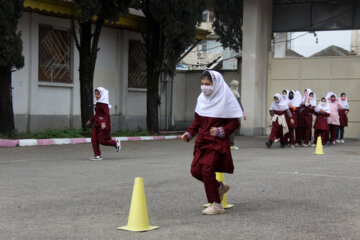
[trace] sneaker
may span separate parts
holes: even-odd
[[[335,145],[337,143],[334,141],[333,140],[332,145]]]
[[[301,146],[304,147],[308,147],[308,144],[306,144],[302,143]]]
[[[313,143],[312,145],[311,143],[311,147],[315,147],[317,146]]]
[[[225,213],[225,211],[221,203],[212,202],[214,203],[210,204],[207,208],[202,211],[203,214],[208,215],[212,215],[221,214]]]
[[[116,141],[116,146],[115,147],[117,152],[119,152],[119,151],[121,148],[121,144],[119,140]]]
[[[340,143],[344,143],[346,142],[342,139],[341,138]]]
[[[101,156],[93,156],[95,157],[91,157],[90,160],[96,161],[100,160],[103,160]]]
[[[283,148],[287,147],[286,146],[286,144],[285,143],[281,143],[280,147]]]
[[[240,149],[236,146],[231,146],[231,150],[237,150]]]
[[[295,149],[295,145],[290,145],[291,150],[292,149]]]
[[[337,138],[335,142],[337,143],[340,143],[340,140],[338,139]]]
[[[265,143],[268,149],[269,148],[270,148],[273,142],[270,140],[266,142]]]
[[[300,145],[297,143],[295,143],[295,146],[298,147]]]
[[[220,201],[221,203],[223,199],[223,195],[227,192],[228,192],[230,188],[229,184],[228,184],[221,182],[220,181],[219,191]]]

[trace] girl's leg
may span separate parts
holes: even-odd
[[[303,137],[303,127],[297,127],[295,131],[296,131],[296,143],[298,143],[300,145],[302,143]]]
[[[99,143],[106,146],[112,146],[116,147],[116,141],[112,139],[111,140],[110,134],[109,134],[104,130],[100,130],[98,136],[99,134]]]
[[[191,171],[192,176],[200,181],[203,181],[201,169],[201,164],[197,163],[197,164],[191,166],[190,173]]]
[[[320,131],[322,130],[319,130],[315,129],[314,132],[314,142],[312,143],[317,144],[317,140],[319,135],[320,135]],[[322,139],[322,141],[325,141],[323,139]],[[321,142],[323,143],[325,142],[323,142]]]
[[[311,128],[305,127],[305,133],[304,140],[304,144],[309,144],[311,132]]]
[[[322,145],[325,145],[327,140],[326,138],[327,134],[327,131],[325,130],[320,130],[321,134],[320,132],[321,136],[322,142]]]
[[[216,176],[215,171],[213,171],[211,166],[205,165],[201,165],[201,173],[203,180],[204,185],[206,194],[208,201],[208,203],[212,203],[214,202],[219,203],[220,201],[219,188],[219,183],[216,179]]]
[[[234,144],[235,132],[233,132],[230,137],[230,146],[234,146]]]
[[[341,126],[339,127],[340,131],[340,139],[343,140],[344,138],[344,128],[346,127],[343,126]]]
[[[274,126],[274,122],[273,124],[269,138],[270,141],[274,142],[276,138],[277,134],[277,128],[278,127]]]
[[[336,132],[336,139],[340,139],[340,133],[339,135],[340,128],[338,128]]]
[[[338,126],[336,125],[331,125],[331,142],[335,142],[336,138],[336,131]]]
[[[91,140],[93,148],[94,154],[94,156],[101,156],[101,152],[99,146],[99,140],[97,130],[95,127],[93,127],[92,132]]]

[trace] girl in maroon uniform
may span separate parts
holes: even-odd
[[[86,124],[88,127],[94,121],[94,127],[93,125],[91,140],[93,148],[94,153],[94,157],[89,158],[92,160],[102,160],[101,152],[98,144],[115,147],[118,152],[120,149],[120,142],[118,141],[112,140],[111,135],[110,137],[111,126],[109,109],[112,105],[109,105],[108,90],[101,87],[95,88],[95,114]]]
[[[215,172],[233,173],[234,168],[230,148],[230,136],[239,126],[238,118],[244,117],[242,111],[235,97],[225,82],[221,74],[215,71],[205,70],[201,77],[201,88],[202,92],[197,99],[197,104],[195,110],[195,118],[192,124],[181,138],[187,142],[197,134],[194,150],[194,158],[191,165],[191,173],[193,177],[203,182],[207,198],[210,205],[202,213],[207,215],[214,214],[221,214],[225,212],[221,202],[223,194],[229,190],[230,186],[216,180]]]
[[[295,148],[295,129],[296,131],[298,125],[297,116],[300,109],[301,104],[302,100],[302,97],[300,92],[295,90],[291,90],[293,91],[289,91],[288,101],[288,105],[294,121],[294,125],[289,122],[287,122],[289,126],[289,132],[287,136],[290,140],[290,146],[292,149]]]
[[[275,94],[274,96],[274,100],[269,110],[270,114],[272,118],[272,127],[269,139],[265,144],[269,148],[271,147],[276,138],[280,138],[281,147],[284,148],[287,142],[287,135],[286,135],[289,131],[288,122],[293,125],[295,123],[293,119],[293,117],[289,109],[288,105],[287,100],[284,100],[280,94]],[[289,120],[286,119],[288,118]]]
[[[343,107],[343,109],[339,109],[340,124],[337,130],[336,137],[337,138],[336,143],[344,143],[344,128],[348,126],[348,119],[347,115],[349,111],[349,106],[346,94],[344,92],[340,94],[340,98],[339,100]]]
[[[310,89],[305,89],[304,91],[304,95],[302,104],[304,119],[304,127],[303,142],[302,146],[305,147],[311,146],[310,145],[311,138],[312,124],[314,108],[316,107],[316,96],[314,92]]]
[[[325,144],[327,140],[327,136],[329,127],[328,126],[327,119],[330,115],[330,109],[328,101],[323,97],[318,105],[315,109],[316,121],[315,119],[314,130],[314,141],[312,145],[314,148],[316,145],[318,136],[320,136],[322,141],[322,145],[326,145]]]

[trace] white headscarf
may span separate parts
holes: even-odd
[[[295,94],[294,95],[293,99],[289,100],[291,99],[288,100],[288,105],[290,105],[290,104],[294,107],[299,107],[301,105],[302,101],[302,97],[300,91],[294,90],[291,91]]]
[[[313,97],[311,101],[310,102],[311,106],[314,106],[315,108],[316,104],[316,95],[311,89],[307,88],[306,90],[307,90],[308,97],[309,97],[310,93],[313,93]],[[303,101],[307,107],[308,102],[307,104],[307,100],[305,103],[305,93],[302,99],[302,103]]]
[[[273,105],[271,105],[269,110],[282,111],[284,111],[290,108],[288,106],[287,104],[287,101],[282,98],[282,95],[277,93],[277,94],[273,95],[279,99],[279,103],[276,103],[274,99],[272,104]]]
[[[281,96],[283,100],[285,100],[286,103],[290,102],[289,101],[289,97],[288,99],[289,95],[289,92],[291,91],[287,90],[284,90],[281,92]],[[282,95],[283,93],[283,91],[286,91],[286,95]]]
[[[326,96],[327,97],[325,97],[328,102],[332,102],[331,101],[330,99],[332,95],[334,95],[336,99],[338,98],[336,94],[333,92],[328,92]]]
[[[330,113],[330,106],[328,101],[325,102],[325,106],[322,106],[321,103],[322,103],[320,99],[320,102],[315,109],[316,112],[319,112],[321,109],[325,112]]]
[[[97,101],[95,95],[94,98],[94,104],[99,103],[97,102],[107,104],[110,109],[111,107],[111,105],[109,103],[109,91],[102,87],[99,87],[94,90],[97,90],[100,94],[100,99],[98,100]]]
[[[243,117],[243,113],[237,100],[232,92],[228,86],[225,82],[222,75],[219,72],[211,70],[205,70],[210,73],[212,80],[214,88],[213,92],[210,96],[206,96],[203,92],[198,96],[195,112],[201,116],[219,118],[239,118]]]
[[[341,105],[342,103],[343,108],[349,110],[349,106],[347,96],[346,97],[345,101],[342,101],[341,98],[341,94],[342,94],[344,93],[340,93],[339,97],[340,95],[340,100],[339,98]]]

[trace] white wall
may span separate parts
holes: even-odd
[[[265,112],[267,119],[267,125],[270,125],[270,118],[268,113],[268,109],[272,101],[272,97],[275,93],[279,93],[284,89],[300,90],[302,93],[305,88],[311,88],[316,94],[318,103],[321,98],[325,96],[328,91],[333,91],[339,95],[341,91],[347,93],[350,107],[349,118],[349,127],[345,128],[345,137],[357,138],[360,131],[360,108],[360,57],[325,57],[321,58],[271,58],[268,77],[267,106]]]

